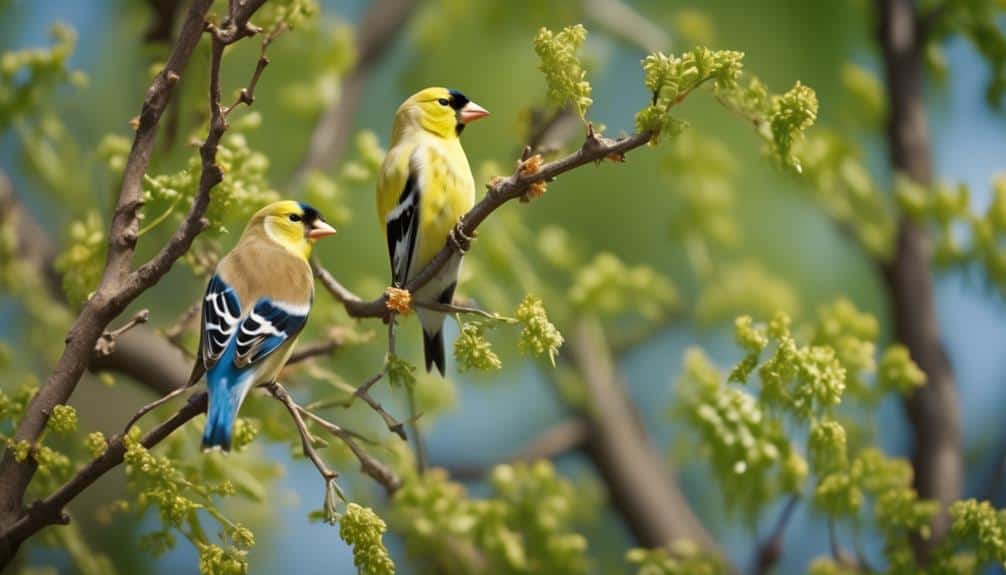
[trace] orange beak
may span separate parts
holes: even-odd
[[[314,240],[333,235],[337,233],[335,228],[318,218],[313,224],[307,235],[309,239]]]
[[[488,111],[477,104],[470,101],[459,111],[460,119],[461,124],[467,124],[471,122],[490,115]]]

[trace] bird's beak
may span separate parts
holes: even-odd
[[[319,219],[314,221],[310,230],[309,230],[307,235],[309,239],[315,240],[336,234],[336,229],[327,223]]]
[[[488,111],[477,104],[470,101],[459,111],[460,119],[461,124],[467,124],[471,122],[490,115]]]

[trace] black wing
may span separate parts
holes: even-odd
[[[409,269],[413,258],[418,236],[420,203],[420,191],[414,167],[410,167],[410,173],[406,181],[405,186],[399,197],[396,207],[390,211],[386,218],[387,243],[392,270],[392,281],[395,285],[404,286],[408,278]]]
[[[210,369],[219,359],[223,354],[240,321],[241,311],[241,305],[235,290],[222,280],[218,275],[214,275],[209,282],[202,306],[202,323],[201,328],[202,352],[205,369]]]
[[[264,359],[284,343],[298,335],[306,323],[309,306],[295,309],[274,302],[267,298],[261,298],[256,304],[251,312],[241,323],[236,336],[234,362],[235,366],[241,368]]]

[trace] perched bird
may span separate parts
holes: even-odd
[[[412,95],[397,110],[394,121],[391,143],[378,178],[377,202],[380,224],[385,234],[391,263],[393,284],[402,287],[429,262],[445,244],[453,226],[474,204],[475,184],[468,161],[459,139],[466,124],[488,115],[487,111],[457,91],[433,86]],[[445,357],[442,329],[444,314],[426,309],[417,309],[424,333],[425,363],[428,372],[435,366],[444,375]],[[448,263],[435,278],[412,295],[419,301],[452,303],[462,257],[457,256]]]
[[[252,217],[234,249],[221,259],[209,283],[202,305],[201,332],[199,359],[205,369],[209,399],[206,425],[202,441],[203,448],[230,450],[235,419],[246,394],[253,386],[273,381],[289,358],[298,335],[304,326],[313,300],[313,275],[308,260],[314,241],[337,233],[314,208],[295,201],[279,201],[264,207]]]

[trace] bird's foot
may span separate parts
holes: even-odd
[[[463,220],[460,218],[448,236],[452,244],[459,253],[463,255],[467,253],[471,246],[471,242],[477,237],[477,233],[473,233],[470,236],[464,232]]]

